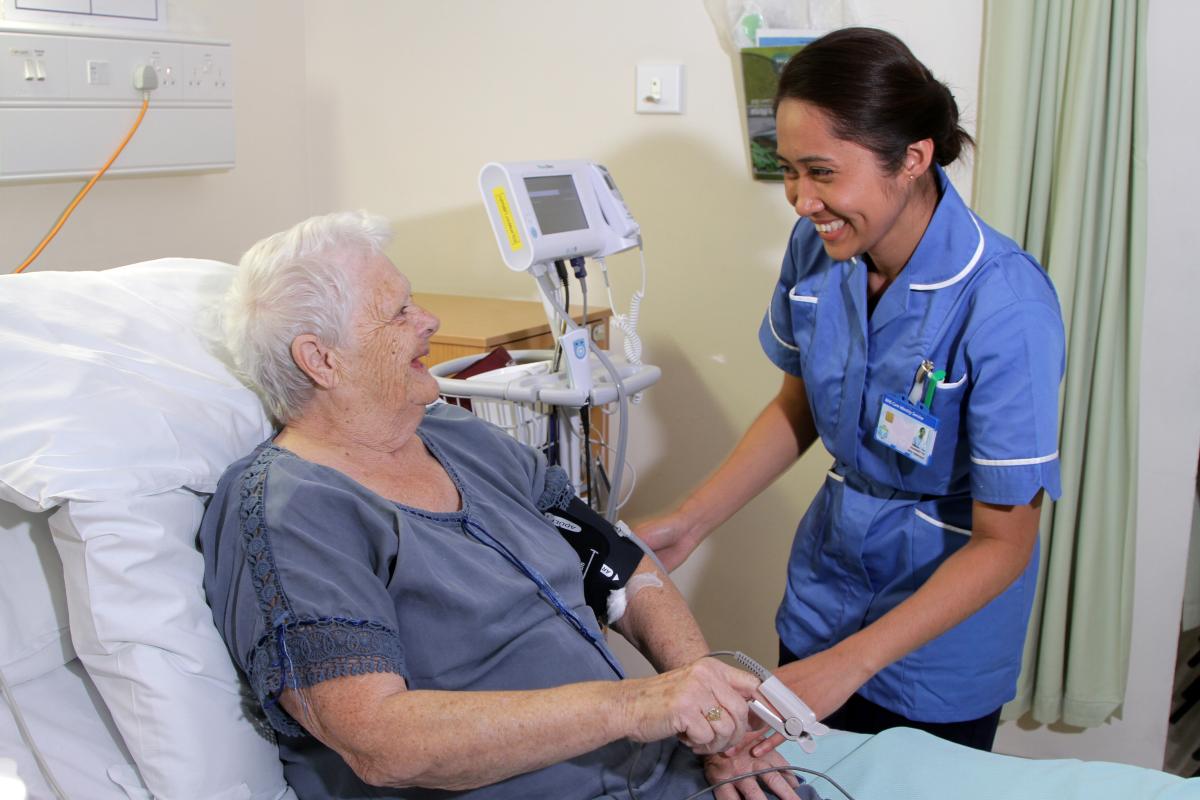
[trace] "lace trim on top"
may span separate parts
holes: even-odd
[[[537,500],[536,505],[539,511],[546,511],[552,508],[566,509],[575,495],[573,487],[566,472],[561,466],[551,465],[546,468],[544,486],[542,494]]]
[[[284,735],[299,736],[307,732],[279,705],[278,698],[284,688],[304,689],[334,678],[375,673],[400,673],[401,656],[396,633],[379,623],[339,618],[322,618],[280,626],[266,633],[252,651],[249,668],[250,684],[272,726]]]
[[[402,657],[396,632],[378,623],[334,617],[297,619],[279,580],[264,515],[267,474],[271,465],[284,451],[268,444],[248,467],[241,484],[239,511],[241,531],[252,582],[266,631],[252,650],[247,667],[249,682],[271,725],[284,735],[297,736],[306,733],[278,704],[278,696],[284,688],[306,688],[332,678],[380,672],[401,672]]]

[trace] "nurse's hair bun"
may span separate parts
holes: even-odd
[[[775,98],[775,109],[785,100],[798,100],[818,107],[829,117],[834,135],[874,151],[884,169],[892,174],[901,168],[908,145],[927,138],[934,144],[934,161],[944,166],[956,161],[973,140],[960,124],[958,107],[948,87],[933,76],[898,37],[878,29],[857,27],[836,30],[809,44],[793,56],[783,68]]]
[[[945,83],[938,81],[929,72],[929,81],[936,95],[931,100],[931,109],[933,114],[940,115],[942,122],[937,131],[940,135],[931,135],[935,148],[935,160],[944,167],[957,160],[965,149],[973,145],[972,137],[959,125],[959,109],[951,91]]]

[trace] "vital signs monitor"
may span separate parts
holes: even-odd
[[[576,257],[602,257],[638,246],[640,242],[640,229],[607,169],[602,165],[582,159],[548,162],[487,163],[480,172],[480,188],[504,262],[513,271],[526,271],[536,266]]]

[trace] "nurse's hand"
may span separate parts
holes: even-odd
[[[632,527],[635,535],[654,551],[668,571],[672,571],[684,562],[700,543],[702,537],[694,534],[692,523],[682,511],[676,511],[669,514],[644,521]]]
[[[766,768],[789,766],[785,758],[773,750],[760,757],[751,756],[750,748],[762,739],[762,728],[749,732],[737,747],[729,751],[707,757],[705,761],[705,774],[711,786],[730,778]],[[795,790],[800,783],[792,772],[773,772],[762,776],[748,778],[718,787],[712,792],[717,800],[767,800],[763,790],[764,785],[779,800],[801,800]]]
[[[811,708],[818,720],[825,718],[843,705],[874,673],[861,659],[854,656],[844,642],[831,648],[774,670],[774,674]],[[785,740],[781,735],[776,734],[753,747],[753,755],[760,756],[772,750]]]

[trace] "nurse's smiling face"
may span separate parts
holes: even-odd
[[[800,216],[810,219],[831,258],[842,261],[867,252],[878,269],[894,277],[907,262],[923,234],[936,204],[936,189],[930,194],[932,175],[928,174],[932,147],[928,140],[913,145],[897,173],[887,174],[873,150],[833,135],[827,115],[814,105],[795,99],[782,100],[776,114],[778,146],[777,157],[784,174],[786,198]]]

